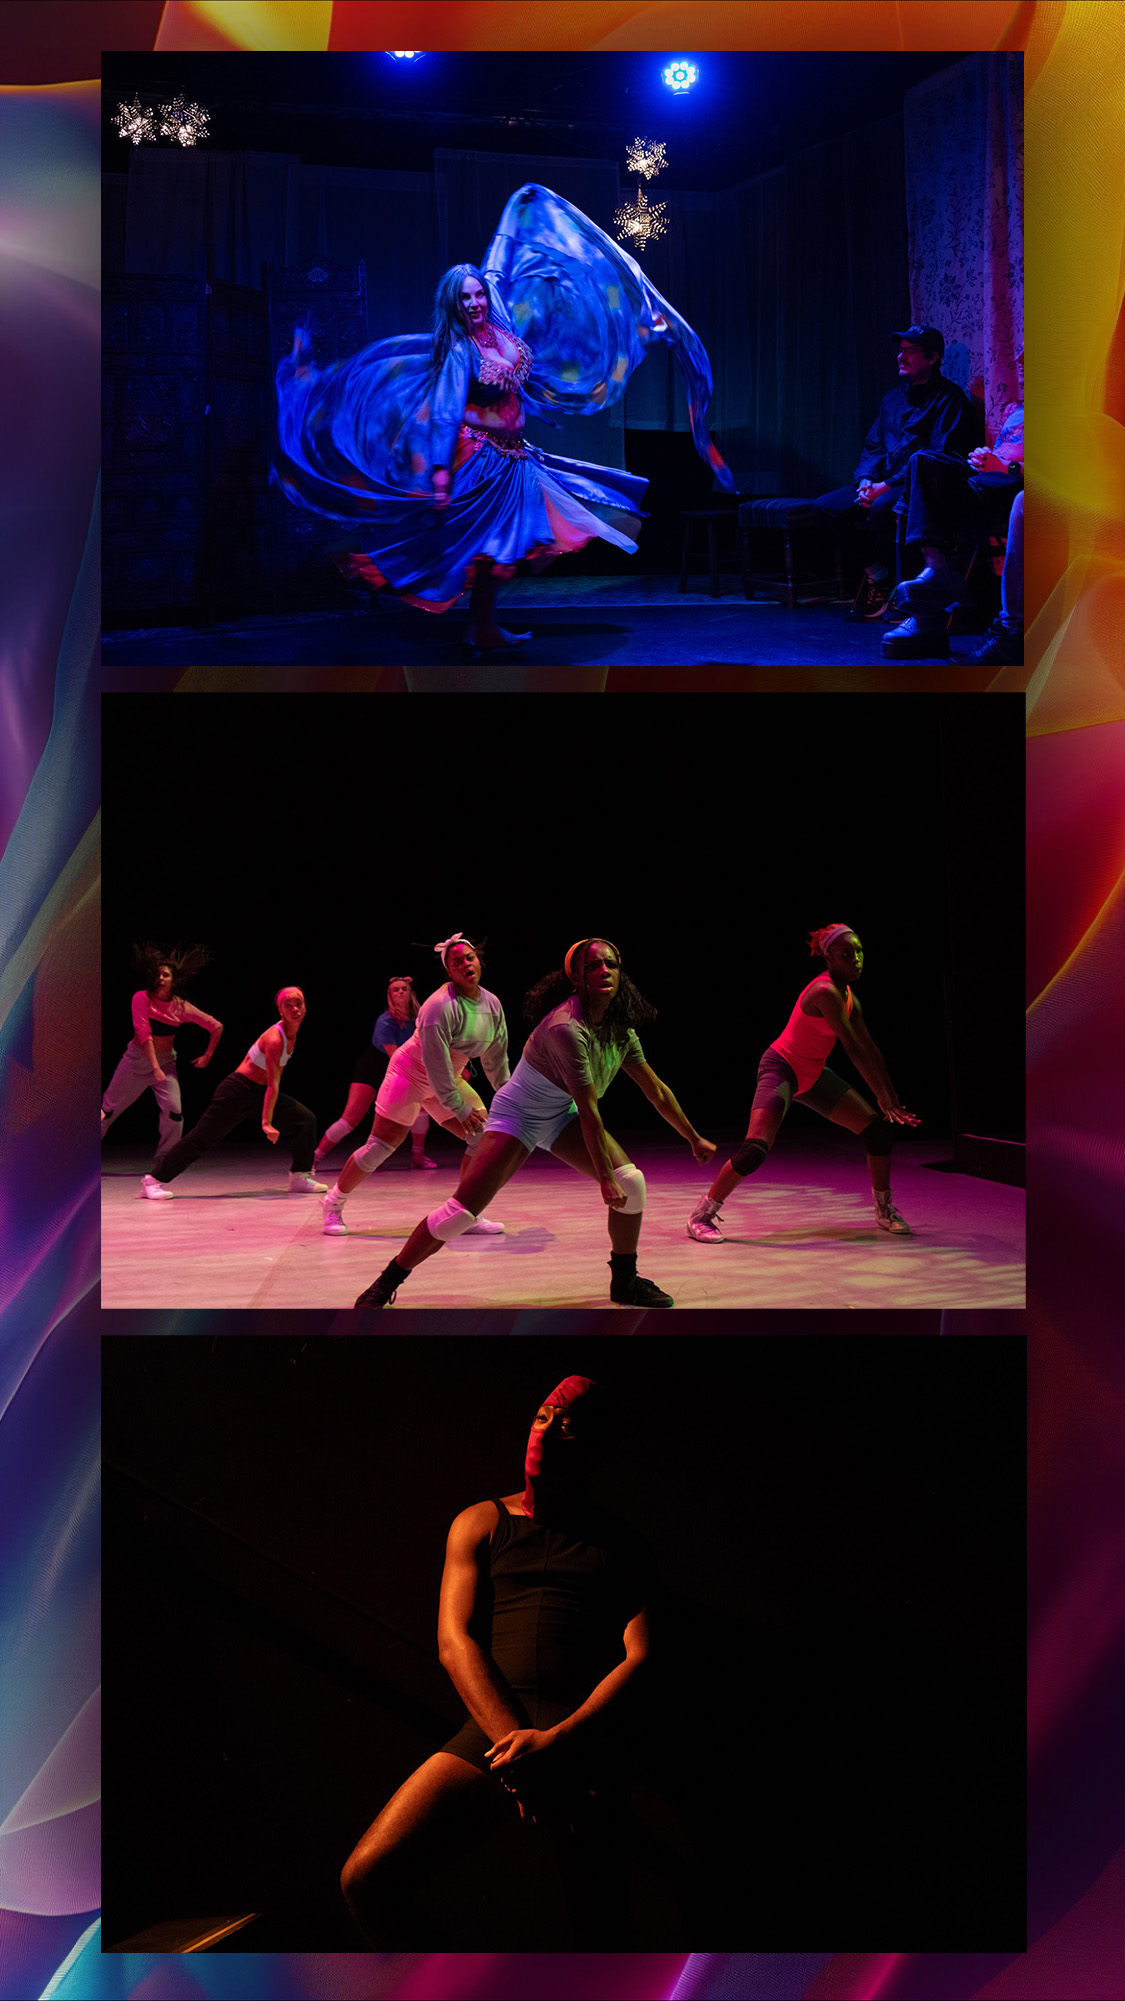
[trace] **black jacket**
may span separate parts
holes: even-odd
[[[890,481],[901,477],[911,456],[919,450],[940,451],[963,457],[984,441],[981,421],[972,402],[961,389],[937,372],[924,384],[898,385],[885,396],[863,447],[855,477]]]

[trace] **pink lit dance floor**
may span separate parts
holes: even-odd
[[[1024,1304],[1024,1190],[935,1168],[949,1150],[914,1140],[896,1146],[892,1193],[914,1235],[894,1238],[876,1228],[863,1158],[833,1135],[792,1136],[730,1198],[723,1213],[724,1242],[710,1246],[689,1239],[685,1222],[712,1175],[694,1164],[686,1148],[635,1144],[649,1188],[637,1268],[686,1308],[1021,1308]],[[324,1236],[320,1197],[287,1194],[287,1162],[258,1147],[224,1146],[179,1176],[170,1202],[137,1199],[148,1159],[130,1150],[104,1150],[102,1192],[102,1302],[107,1308],[348,1308],[403,1244],[417,1222],[455,1190],[456,1161],[425,1174],[395,1165],[371,1176],[346,1204],[347,1238]],[[595,1183],[539,1153],[500,1194],[488,1213],[506,1226],[502,1237],[463,1236],[411,1274],[392,1309],[537,1308],[598,1309],[608,1306],[608,1243],[603,1206]]]

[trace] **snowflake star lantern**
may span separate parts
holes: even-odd
[[[160,137],[177,140],[184,147],[195,145],[199,139],[208,136],[209,113],[198,104],[186,102],[182,94],[178,94],[171,104],[161,104],[160,109]]]
[[[152,112],[141,105],[139,97],[135,94],[132,104],[120,103],[112,122],[117,128],[121,136],[136,145],[146,140],[155,142],[156,136],[155,124]]]

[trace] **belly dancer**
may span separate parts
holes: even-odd
[[[501,629],[495,612],[498,589],[521,566],[533,572],[596,537],[635,552],[646,479],[620,469],[566,459],[524,437],[527,416],[596,415],[620,399],[631,374],[653,344],[669,347],[683,377],[695,447],[725,487],[734,483],[706,428],[712,381],[709,359],[697,336],[647,280],[637,263],[575,206],[539,184],[527,184],[510,197],[483,263],[450,266],[436,288],[432,333],[385,338],[326,370],[311,362],[309,336],[301,329],[277,371],[278,443],[272,477],[291,502],[353,530],[331,554],[344,573],[376,591],[388,589],[424,611],[444,614],[471,590],[466,641],[484,655],[524,644],[532,635]]]
[[[620,1837],[623,1730],[632,1684],[648,1656],[647,1553],[635,1532],[605,1514],[590,1501],[586,1478],[602,1444],[607,1393],[586,1377],[570,1376],[539,1405],[527,1442],[522,1490],[466,1507],[450,1525],[441,1590],[438,1629],[439,1657],[468,1713],[460,1730],[405,1781],[360,1839],[342,1871],[342,1887],[351,1912],[371,1945],[384,1950],[442,1950],[458,1944],[440,1933],[416,1895],[429,1876],[518,1811],[547,1827],[555,1844],[579,1948],[631,1946]],[[505,1949],[502,1901],[497,1912],[495,1948]]]
[[[867,1030],[854,988],[863,974],[864,952],[859,936],[846,924],[834,924],[808,934],[811,953],[824,959],[826,968],[800,992],[783,1033],[767,1048],[761,1060],[746,1139],[726,1163],[688,1220],[687,1233],[699,1242],[722,1242],[720,1207],[741,1180],[763,1165],[793,1099],[861,1136],[865,1146],[878,1227],[894,1235],[913,1234],[891,1200],[890,1157],[894,1126],[916,1127],[921,1121],[903,1107],[882,1057]],[[878,1110],[859,1092],[825,1066],[837,1038],[876,1096]]]

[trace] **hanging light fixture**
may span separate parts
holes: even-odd
[[[200,138],[207,138],[210,114],[198,104],[186,102],[182,94],[177,94],[171,104],[160,104],[160,116],[159,133],[161,137],[176,141],[183,147],[194,146]]]
[[[631,243],[634,248],[643,251],[649,242],[661,238],[667,231],[666,203],[649,203],[638,179],[635,201],[623,204],[614,214],[614,226],[619,240]],[[628,170],[651,180],[666,166],[666,149],[663,142],[651,142],[642,137],[634,140],[625,153]]]
[[[666,150],[664,142],[651,142],[640,136],[626,150],[626,166],[630,172],[641,174],[647,179],[655,177],[666,165]]]
[[[118,129],[121,137],[129,140],[135,145],[145,141],[156,141],[156,132],[154,114],[140,104],[139,96],[135,95],[132,104],[120,103],[112,122]]]

